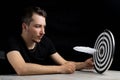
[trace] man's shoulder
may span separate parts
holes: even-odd
[[[20,35],[11,35],[7,38],[10,39],[16,39],[20,38]]]
[[[13,43],[20,41],[21,39],[22,38],[18,35],[11,35],[7,38],[7,42],[15,42]]]

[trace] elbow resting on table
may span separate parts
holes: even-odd
[[[17,75],[22,76],[27,74],[27,69],[21,68],[23,69],[20,69],[16,70]]]

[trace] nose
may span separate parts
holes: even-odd
[[[45,29],[46,28],[42,27],[40,32],[41,34],[45,34]]]

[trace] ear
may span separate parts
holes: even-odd
[[[25,30],[27,29],[27,24],[23,23],[22,24],[22,29]]]

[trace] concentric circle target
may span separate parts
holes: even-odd
[[[105,31],[101,33],[98,37],[95,43],[94,47],[97,51],[93,54],[94,66],[95,70],[99,73],[101,74],[110,68],[110,67],[112,63],[114,54],[115,46],[115,42],[114,37],[111,31],[106,29],[107,30],[103,30]]]

